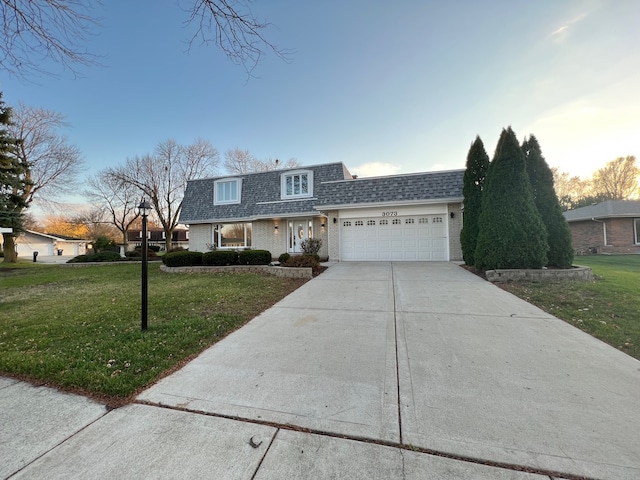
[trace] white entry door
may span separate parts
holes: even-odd
[[[312,237],[312,220],[308,218],[301,219],[289,220],[288,223],[289,253],[301,253],[302,251],[300,245],[302,241]]]

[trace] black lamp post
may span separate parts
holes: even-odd
[[[142,216],[142,264],[141,315],[141,331],[147,331],[147,320],[148,314],[147,307],[148,303],[147,299],[148,285],[148,252],[147,229],[147,218],[151,211],[151,207],[150,204],[143,200],[138,207],[138,214]]]

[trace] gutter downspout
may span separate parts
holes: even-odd
[[[597,219],[593,217],[590,219],[594,222],[597,222],[602,223],[603,229],[603,238],[604,242],[603,246],[607,246],[607,238],[606,225],[605,221],[597,220]]]

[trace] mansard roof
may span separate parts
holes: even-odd
[[[331,163],[291,169],[252,173],[194,180],[188,182],[179,222],[186,224],[209,223],[236,221],[249,221],[259,219],[292,216],[309,216],[318,215],[318,210],[364,206],[422,203],[461,202],[464,170],[457,170],[362,178],[353,178],[343,163]],[[293,199],[283,199],[281,195],[282,175],[294,171],[313,171],[313,196]],[[236,204],[214,205],[214,187],[216,180],[241,179],[241,202]]]

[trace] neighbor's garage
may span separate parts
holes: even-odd
[[[428,211],[412,212],[408,210],[395,209],[361,212],[349,212],[340,218],[340,234],[341,260],[346,261],[449,261],[448,247],[447,212],[429,213]],[[369,213],[367,216],[353,216],[359,213]]]

